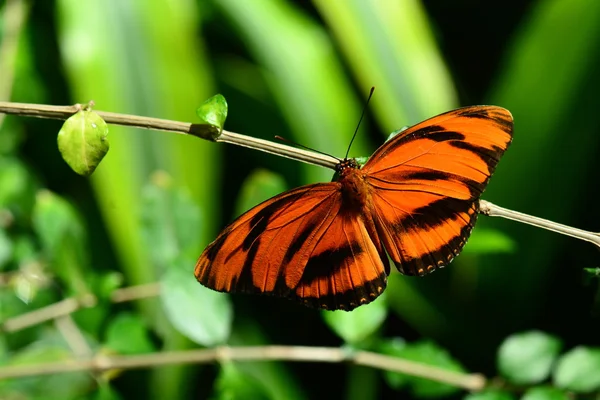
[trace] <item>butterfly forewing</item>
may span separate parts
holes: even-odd
[[[383,291],[389,266],[382,246],[377,240],[375,244],[368,234],[376,235],[374,227],[367,228],[358,214],[352,214],[343,210],[338,182],[305,186],[286,192],[259,205],[244,214],[226,228],[205,250],[196,264],[195,275],[203,285],[219,291],[269,294],[292,298],[315,307],[329,309],[351,309],[371,301]]]
[[[378,149],[362,169],[372,187],[373,211],[379,234],[389,254],[401,272],[412,275],[422,275],[446,264],[463,248],[477,217],[478,201],[501,156],[510,143],[512,136],[512,116],[506,109],[492,106],[475,106],[458,109],[432,118],[405,130]]]
[[[306,248],[312,245],[321,225],[326,221],[333,218],[339,208],[334,184],[317,184],[302,187],[283,193],[260,204],[244,214],[223,230],[216,240],[207,247],[197,262],[195,273],[198,280],[205,285],[219,291],[269,293],[283,294],[294,288],[301,276],[301,269],[284,276],[283,272],[287,267],[301,263],[307,259]]]

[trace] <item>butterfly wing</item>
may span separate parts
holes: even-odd
[[[223,230],[216,240],[207,247],[196,264],[195,274],[198,281],[211,289],[226,292],[261,293],[291,298],[317,308],[350,310],[377,297],[385,288],[389,266],[382,244],[378,240],[373,221],[365,221],[363,216],[343,210],[339,183],[331,182],[300,187],[281,194],[264,202],[245,213]]]
[[[510,111],[494,106],[474,106],[462,108],[439,115],[409,128],[396,136],[379,148],[362,168],[372,188],[372,211],[378,233],[388,253],[401,273],[411,275],[423,275],[447,264],[460,252],[468,237],[477,217],[479,199],[500,158],[511,142],[513,123]]]

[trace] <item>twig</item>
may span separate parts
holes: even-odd
[[[333,157],[261,139],[251,137],[224,130],[214,141],[233,144],[289,158],[303,162],[329,168],[334,170],[339,161]],[[202,138],[205,138],[197,133],[202,130],[203,125],[177,121],[108,112],[96,111],[107,123],[172,132],[180,134],[187,134]],[[22,103],[0,102],[0,113],[43,118],[65,120],[78,111],[81,107],[77,105],[71,106],[56,106]]]
[[[223,130],[221,134],[215,141],[228,143],[242,146],[316,165],[334,169],[338,162],[337,158],[306,150],[292,147]],[[588,232],[518,212],[505,209],[483,200],[480,201],[480,212],[486,215],[502,217],[591,242],[600,247],[600,234]],[[154,118],[97,111],[100,116],[108,123],[160,130],[183,134],[189,134],[203,138],[197,133],[202,129],[202,125]],[[81,106],[54,106],[22,103],[0,102],[0,113],[14,114],[24,116],[59,119],[66,119],[79,110]]]
[[[53,319],[57,319],[71,314],[81,308],[89,308],[95,306],[97,302],[97,298],[90,293],[79,298],[68,298],[30,312],[5,320],[0,326],[0,331],[10,333],[18,331]],[[160,284],[156,282],[147,284],[133,286],[117,289],[111,293],[111,302],[118,303],[157,296],[160,291]]]
[[[484,200],[480,200],[480,212],[485,215],[493,217],[500,217],[512,220],[565,235],[582,240],[590,242],[600,247],[600,233],[595,233],[571,227],[551,221],[504,208]]]
[[[96,301],[96,297],[90,294],[79,298],[68,298],[47,306],[38,309],[18,316],[7,319],[0,327],[0,330],[6,332],[15,332],[40,323],[53,319],[68,315],[76,311],[82,307],[91,307],[95,305]]]
[[[83,334],[70,315],[67,315],[56,318],[54,321],[56,327],[63,337],[73,353],[76,357],[81,359],[93,356],[93,351],[87,342]]]
[[[118,303],[141,299],[145,298],[158,296],[160,293],[160,283],[155,282],[151,283],[138,285],[122,288],[117,289],[111,293],[110,297],[112,302]]]
[[[223,347],[211,349],[166,352],[127,356],[110,356],[100,355],[88,360],[75,360],[46,363],[0,367],[0,379],[34,376],[80,371],[92,371],[99,372],[112,369],[127,369],[146,368],[177,364],[192,364],[209,363],[219,361],[271,361],[322,362],[333,363],[350,362],[355,364],[429,379],[445,383],[468,390],[475,391],[483,389],[487,383],[484,375],[453,372],[429,365],[365,351],[349,352],[345,349],[326,347],[280,346],[250,346],[248,347]]]

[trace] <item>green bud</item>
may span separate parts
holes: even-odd
[[[106,123],[96,112],[92,111],[81,110],[66,120],[58,135],[57,141],[59,150],[63,158],[70,167],[77,173],[83,176],[88,176],[92,174],[109,149],[109,143],[107,138],[108,132],[108,127]]]
[[[206,100],[196,111],[197,115],[201,120],[201,124],[194,126],[193,134],[207,140],[216,140],[220,135],[222,130],[227,116],[228,108],[227,103],[223,95],[218,94]]]

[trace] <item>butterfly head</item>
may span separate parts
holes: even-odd
[[[336,173],[340,175],[344,175],[344,172],[349,170],[352,169],[360,169],[360,165],[355,158],[345,158],[338,163],[336,167]]]
[[[332,181],[340,181],[341,178],[348,175],[349,172],[357,170],[361,168],[361,164],[358,163],[356,159],[352,158],[346,158],[344,159],[340,159],[338,163],[335,168],[335,172],[333,176]]]

